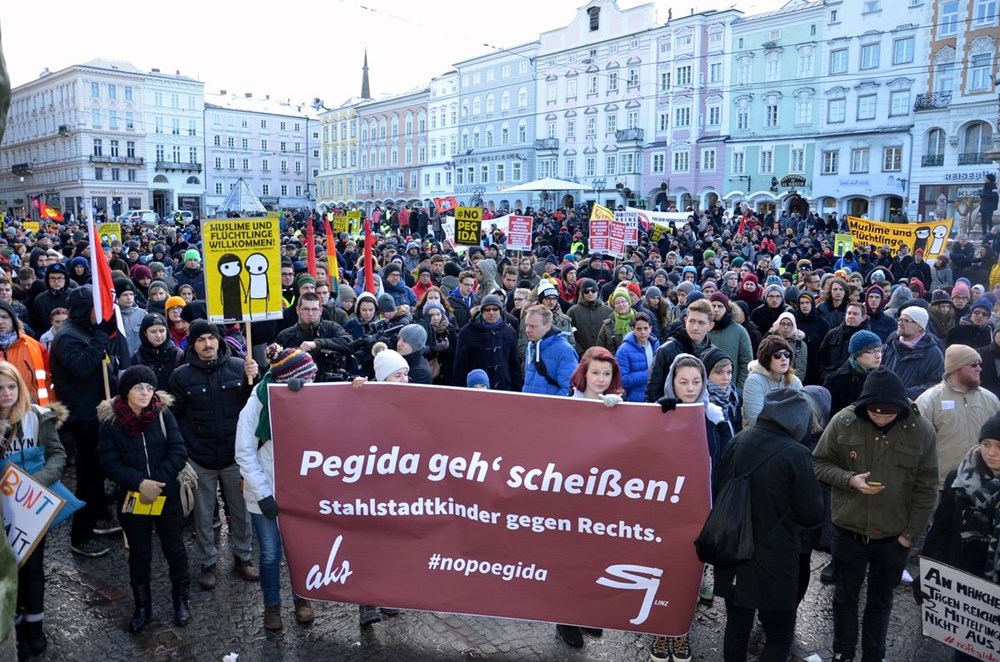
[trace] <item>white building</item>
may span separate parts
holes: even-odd
[[[590,187],[581,197],[560,194],[548,206],[594,200],[613,206],[623,203],[625,188],[639,196],[642,189],[643,150],[647,134],[651,136],[656,97],[653,93],[656,64],[653,35],[657,27],[654,4],[645,4],[622,11],[614,0],[592,0],[578,9],[573,21],[565,27],[542,33],[536,59],[535,144],[536,176],[574,179]]]
[[[428,155],[427,163],[420,169],[420,191],[425,207],[433,205],[432,198],[450,196],[454,194],[454,172],[455,166],[454,155],[457,150],[459,123],[458,119],[459,99],[459,73],[453,70],[431,79],[429,88],[427,141]]]
[[[145,135],[153,129],[147,125],[143,102],[145,74],[129,63],[104,60],[95,60],[51,73],[46,69],[39,78],[13,90],[7,128],[0,150],[0,207],[18,217],[39,217],[32,205],[31,198],[39,198],[50,207],[79,218],[89,216],[91,208],[111,219],[129,210],[149,208],[152,200],[147,181]]]
[[[212,216],[241,177],[268,209],[302,209],[312,206],[312,184],[318,174],[320,141],[318,123],[314,109],[304,104],[283,100],[272,100],[269,95],[256,99],[251,92],[236,96],[223,90],[218,94],[205,94],[206,174],[206,210]]]
[[[205,138],[204,125],[204,83],[182,75],[178,72],[174,75],[163,73],[157,68],[146,75],[143,96],[145,116],[150,122],[144,153],[150,172],[151,208],[165,218],[177,210],[188,210],[198,217],[204,213],[205,180],[204,175]]]
[[[818,211],[883,220],[902,220],[900,209],[913,209],[903,198],[912,190],[910,166],[913,149],[912,129],[914,122],[913,102],[925,81],[931,5],[940,3],[911,0],[826,0],[821,55],[822,77],[820,85],[821,119],[819,136],[816,141],[812,178],[812,196]]]

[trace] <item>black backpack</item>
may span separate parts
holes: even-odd
[[[751,517],[751,502],[750,475],[774,455],[786,447],[782,445],[765,457],[746,473],[734,475],[719,494],[701,531],[694,544],[699,558],[702,562],[716,566],[732,566],[748,562],[753,556],[755,547]]]

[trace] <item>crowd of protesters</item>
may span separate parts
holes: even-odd
[[[809,580],[809,555],[815,549],[832,555],[822,579],[833,584],[834,660],[854,660],[859,637],[859,593],[866,578],[868,589],[860,635],[862,660],[883,660],[893,589],[910,576],[915,548],[996,583],[1000,571],[998,498],[1000,483],[1000,233],[975,242],[961,234],[932,262],[905,247],[861,246],[835,256],[833,234],[847,230],[836,215],[707,210],[662,228],[641,228],[638,242],[619,260],[589,250],[586,206],[550,211],[524,210],[534,218],[532,251],[507,251],[505,235],[485,219],[479,245],[456,248],[447,241],[440,216],[420,210],[379,209],[371,235],[337,236],[337,270],[321,258],[312,273],[307,266],[306,225],[323,237],[321,216],[300,212],[281,216],[283,319],[254,322],[251,345],[242,326],[208,324],[199,224],[123,228],[123,240],[92,247],[81,223],[44,224],[38,233],[27,232],[19,219],[6,218],[0,248],[0,424],[30,435],[50,453],[38,478],[51,482],[61,475],[66,454],[76,466],[77,494],[87,504],[74,514],[70,535],[73,553],[92,558],[109,552],[109,534],[125,529],[130,542],[129,575],[136,606],[128,628],[141,631],[153,616],[150,570],[152,531],[157,532],[173,585],[173,622],[188,624],[191,575],[205,591],[220,582],[214,525],[226,520],[235,574],[263,585],[264,629],[281,629],[279,504],[274,499],[266,384],[378,380],[489,389],[591,399],[610,407],[626,403],[658,403],[666,416],[680,403],[703,403],[714,494],[764,456],[769,457],[752,476],[754,531],[761,534],[752,562],[704,574],[699,599],[725,598],[727,618],[724,658],[744,661],[756,613],[767,637],[760,660],[786,660],[792,645],[796,610]],[[16,608],[17,646],[22,659],[45,652],[42,601],[27,593]],[[94,318],[92,257],[110,265],[124,328]],[[193,469],[194,572],[180,533],[183,521],[179,477],[186,461]],[[692,644],[684,634],[651,640],[651,660],[690,661]],[[146,504],[165,498],[162,514],[152,518],[118,512],[131,493]],[[601,631],[559,624],[558,637],[574,648]],[[42,544],[19,578],[40,595]],[[365,627],[398,610],[361,604],[358,618]],[[295,621],[305,624],[316,618],[308,599],[293,595]],[[105,478],[117,485],[117,501],[105,497]]]

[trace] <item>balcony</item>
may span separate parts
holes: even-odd
[[[19,176],[32,175],[32,169],[30,163],[20,163],[18,164],[13,164],[11,170],[12,174]]]
[[[536,139],[533,144],[533,149],[541,151],[542,150],[559,150],[559,139],[555,138],[547,138],[545,139]]]
[[[174,170],[196,172],[202,172],[202,164],[198,163],[193,163],[170,161],[157,160],[155,167],[158,170]]]
[[[936,92],[938,93],[919,94],[914,103],[914,111],[918,111],[939,109],[943,109],[949,106],[952,99],[952,92]]]
[[[969,153],[960,153],[958,156],[958,165],[968,165],[989,164],[993,161],[982,152],[973,152]]]
[[[630,128],[616,131],[615,135],[617,143],[642,141],[644,140],[644,130],[640,128]]]
[[[91,163],[100,164],[125,165],[143,165],[144,161],[144,158],[138,157],[129,157],[102,155],[91,155],[89,159]]]
[[[921,165],[924,167],[933,167],[942,166],[944,161],[944,155],[923,155]]]

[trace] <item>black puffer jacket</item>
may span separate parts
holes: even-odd
[[[144,429],[140,436],[129,436],[116,420],[111,400],[104,400],[97,408],[100,425],[98,447],[99,461],[104,475],[118,485],[119,501],[123,498],[124,491],[136,491],[143,480],[148,478],[166,484],[163,494],[167,497],[166,504],[179,504],[179,487],[176,478],[187,460],[187,452],[175,418],[167,408],[172,400],[169,394],[161,391],[158,394],[164,407],[162,411],[162,427],[159,417],[154,418]]]
[[[158,347],[152,347],[143,332],[140,346],[131,358],[131,365],[144,365],[150,367],[157,376],[157,390],[164,390],[168,388],[169,379],[174,370],[182,363],[184,353],[173,341],[168,334],[166,340]]]
[[[235,461],[235,439],[238,417],[252,390],[252,385],[246,378],[243,361],[231,356],[228,346],[220,340],[218,360],[204,361],[198,358],[192,347],[188,349],[185,356],[186,363],[175,370],[169,380],[169,390],[174,399],[171,409],[176,417],[191,459],[205,468],[219,470],[232,465]]]

